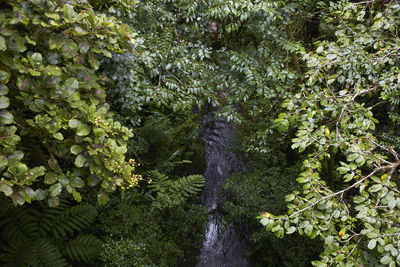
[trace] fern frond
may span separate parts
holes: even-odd
[[[201,175],[191,175],[189,176],[180,178],[180,179],[173,181],[171,190],[172,192],[181,194],[186,197],[190,196],[189,195],[198,193],[204,185],[205,180],[203,176]]]
[[[151,188],[153,192],[157,192],[162,191],[168,188],[169,187],[171,182],[168,176],[165,175],[160,173],[160,172],[153,170],[154,171],[150,171],[148,176],[151,181],[149,188]]]
[[[43,239],[39,243],[35,252],[35,254],[38,259],[38,266],[67,266],[67,263],[61,252],[59,250],[55,245],[51,243],[47,240]]]
[[[48,206],[44,207],[42,212],[40,216],[39,226],[39,230],[42,236],[48,233],[52,233],[56,239],[60,239],[68,235],[72,235],[74,232],[78,232],[90,225],[95,219],[97,215],[97,210],[92,206],[83,204],[72,206],[71,205],[68,200],[65,200],[61,198],[59,206],[53,208]]]
[[[88,234],[80,234],[74,239],[66,243],[64,248],[64,254],[68,257],[74,261],[81,262],[87,262],[94,259],[98,258],[100,254],[102,246],[102,242],[96,237],[92,235]]]
[[[54,208],[50,207],[45,204],[41,206],[20,206],[11,211],[7,217],[0,221],[0,225],[2,240],[6,241],[5,244],[0,244],[0,263],[3,262],[8,266],[67,266],[63,253],[75,261],[87,261],[98,257],[100,252],[98,251],[101,247],[101,241],[92,235],[81,235],[69,241],[74,234],[80,232],[94,221],[97,215],[97,211],[93,206],[84,204],[74,205],[71,200],[61,198],[59,206]],[[60,250],[69,250],[61,253]]]
[[[3,230],[2,231],[2,235],[4,239],[10,242],[27,242],[27,240],[34,238],[38,236],[37,229],[38,225],[37,224],[37,217],[33,215],[31,211],[25,206],[20,206],[11,211],[9,216],[5,218],[0,222],[0,226]]]
[[[59,214],[55,219],[52,226],[52,231],[56,237],[59,236],[63,237],[68,234],[72,234],[76,231],[80,231],[88,226],[93,223],[97,215],[97,211],[93,206],[81,204],[81,205],[74,206],[66,208],[63,213]]]
[[[7,246],[2,247],[2,253],[0,254],[0,258],[3,262],[7,263],[7,266],[65,266],[67,265],[66,261],[63,256],[55,245],[44,239],[40,239],[27,242],[14,242]]]
[[[156,171],[152,171],[149,175],[153,181],[149,186],[153,192],[157,193],[156,201],[153,204],[153,206],[160,209],[165,208],[171,208],[179,205],[185,201],[189,197],[199,192],[203,186],[205,181],[201,175],[191,175],[186,177],[182,177],[176,180],[172,180],[167,176]]]

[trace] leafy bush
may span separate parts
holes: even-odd
[[[297,181],[302,187],[286,196],[288,210],[283,216],[275,216],[267,212],[260,216],[261,222],[269,231],[273,232],[279,237],[296,232],[311,238],[317,238],[324,242],[321,259],[311,263],[315,266],[357,266],[361,265],[375,266],[380,264],[394,266],[400,264],[399,244],[399,211],[398,168],[400,164],[397,141],[398,137],[395,131],[398,124],[399,59],[398,55],[399,39],[395,36],[399,33],[400,6],[397,1],[368,1],[364,2],[344,1],[319,1],[319,26],[334,34],[325,39],[321,37],[309,51],[304,50],[299,53],[306,64],[306,70],[300,90],[284,101],[282,106],[287,110],[280,114],[276,121],[282,131],[291,126],[296,130],[296,136],[292,140],[292,148],[304,154],[304,160]]]
[[[128,187],[135,185],[139,177],[133,174],[134,168],[134,161],[125,162],[126,142],[131,135],[131,131],[114,121],[105,100],[105,89],[104,84],[107,78],[98,71],[104,58],[112,57],[112,53],[129,50],[134,39],[129,27],[112,17],[94,11],[86,1],[32,0],[23,1],[2,1],[0,13],[0,139],[0,191],[13,199],[14,203],[20,204],[49,197],[49,204],[55,207],[58,203],[58,196],[63,191],[69,191],[79,202],[82,197],[78,189],[86,185],[93,186],[100,184],[98,199],[101,204],[108,200],[108,193],[114,190],[117,186]]]
[[[107,266],[132,266],[133,263],[145,266],[174,266],[188,262],[195,263],[199,247],[203,238],[205,221],[207,217],[207,213],[203,207],[193,204],[188,199],[184,202],[180,199],[179,203],[169,201],[176,196],[166,192],[160,197],[153,197],[151,192],[147,192],[136,189],[127,190],[123,199],[116,198],[111,200],[101,211],[103,215],[99,227],[102,230],[105,242],[103,249],[102,257]],[[185,187],[190,188],[193,184],[189,183]]]
[[[304,240],[300,235],[292,236],[283,240],[276,239],[274,235],[265,231],[256,218],[261,213],[267,210],[273,213],[281,213],[286,211],[284,197],[293,190],[299,187],[292,178],[298,173],[298,164],[292,165],[284,165],[284,159],[281,163],[281,166],[269,167],[267,162],[260,159],[256,160],[253,155],[253,163],[247,163],[255,169],[242,175],[230,178],[224,185],[224,189],[228,192],[228,198],[224,205],[225,218],[229,221],[234,221],[239,219],[247,224],[247,229],[242,230],[246,232],[247,238],[247,244],[246,255],[252,266],[309,266],[310,261],[315,260],[318,256],[321,246],[320,242]]]

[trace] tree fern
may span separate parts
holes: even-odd
[[[38,205],[26,206],[20,206],[11,211],[8,216],[4,218],[0,221],[1,237],[4,242],[0,245],[0,262],[4,262],[8,266],[63,266],[67,265],[66,257],[74,262],[86,262],[90,260],[95,259],[99,256],[101,245],[101,241],[93,235],[87,234],[78,234],[96,220],[97,212],[94,207],[85,204],[73,205],[72,201],[66,198],[61,200],[58,207],[52,208],[42,203],[34,203]]]

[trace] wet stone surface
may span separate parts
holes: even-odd
[[[247,262],[242,256],[245,246],[245,240],[242,238],[239,225],[235,223],[228,224],[223,221],[223,217],[220,211],[224,201],[224,196],[220,192],[220,188],[222,184],[227,178],[233,174],[244,170],[243,164],[230,149],[235,134],[234,127],[223,118],[215,118],[211,111],[202,117],[202,136],[205,146],[206,169],[204,175],[206,181],[202,196],[202,204],[207,208],[209,216],[207,221],[205,239],[198,260],[197,267],[209,266],[212,267],[222,266],[231,267],[244,267],[249,266]]]

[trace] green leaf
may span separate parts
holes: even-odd
[[[3,96],[8,94],[8,90],[9,91],[7,86],[1,83],[0,84],[0,96]]]
[[[76,26],[73,31],[75,35],[80,36],[87,34],[89,33],[82,28],[83,27],[77,26]]]
[[[45,199],[45,198],[47,194],[45,190],[41,189],[37,189],[35,193],[35,199],[37,200],[41,200]]]
[[[338,254],[340,255],[336,256],[335,260],[338,262],[342,262],[344,260],[345,256],[344,254]]]
[[[86,162],[86,158],[82,155],[81,154],[77,156],[75,160],[75,166],[79,168],[83,167],[83,166]]]
[[[13,123],[14,119],[14,116],[8,111],[4,110],[0,110],[0,124],[9,124]]]
[[[376,239],[371,239],[373,240],[370,240],[368,244],[368,248],[372,250],[373,249],[375,248],[376,244]]]
[[[127,151],[127,150],[126,146],[120,146],[116,148],[115,151],[117,153],[122,155],[126,153]]]
[[[13,194],[13,192],[12,188],[8,185],[4,183],[1,183],[0,186],[0,191],[4,193],[7,196],[9,196]]]
[[[82,198],[81,194],[78,192],[74,190],[75,191],[72,191],[73,198],[78,202],[81,202]]]
[[[54,133],[53,136],[55,139],[60,140],[60,141],[64,139],[63,135],[61,134],[63,133],[58,132],[56,133]]]
[[[58,66],[54,66],[50,65],[46,67],[43,71],[48,75],[60,76],[62,74],[62,70]]]
[[[332,60],[336,58],[338,56],[335,54],[329,54],[325,57],[329,60]]]
[[[52,197],[48,199],[48,203],[50,207],[57,207],[59,204],[59,198],[55,196],[53,197]]]
[[[71,153],[75,155],[77,155],[82,152],[83,148],[81,146],[77,145],[73,145],[70,149]]]
[[[306,226],[304,230],[304,232],[305,232],[307,236],[311,236],[312,234],[313,226],[310,224]]]
[[[385,264],[389,264],[392,260],[391,256],[387,255],[383,257],[382,257],[380,261],[381,263],[387,265]]]
[[[8,107],[10,103],[9,98],[8,98],[4,96],[0,96],[0,109],[4,109]]]
[[[87,136],[90,132],[91,131],[91,127],[89,125],[82,123],[80,123],[77,130],[77,135],[82,136]]]
[[[71,185],[77,188],[82,188],[85,184],[83,180],[79,177],[73,177],[72,182],[71,180]]]
[[[381,190],[383,186],[380,184],[376,184],[372,186],[367,190],[372,193],[373,193]]]
[[[52,13],[46,12],[45,14],[46,16],[55,20],[57,20],[61,17],[56,13]]]
[[[367,199],[365,197],[361,196],[355,196],[353,199],[354,203],[357,203],[358,204],[363,202]]]
[[[265,226],[269,224],[270,220],[267,218],[263,217],[262,219],[261,217],[260,223],[264,225]]]
[[[3,168],[7,166],[8,164],[8,160],[6,156],[5,155],[1,155],[0,153],[0,168]]]
[[[44,184],[45,183],[46,184],[52,184],[56,182],[58,177],[58,175],[56,173],[52,172],[47,172],[45,176]]]
[[[0,51],[5,51],[7,48],[5,40],[1,35],[0,37]]]
[[[95,186],[99,183],[99,179],[94,176],[89,176],[87,182],[88,185],[91,186]]]
[[[34,64],[36,65],[40,65],[42,61],[42,55],[39,53],[35,53],[33,54],[32,54],[31,58]]]
[[[313,261],[311,262],[313,266],[320,267],[326,267],[327,265],[327,264],[320,261]]]
[[[63,8],[64,13],[64,17],[65,15],[66,19],[71,20],[75,18],[76,14],[76,13],[71,5],[67,4],[65,4]]]
[[[75,119],[71,119],[70,121],[69,119],[69,127],[72,128],[77,128],[81,123],[80,121]]]
[[[294,226],[292,226],[288,228],[286,233],[288,234],[292,234],[293,233],[296,231],[296,227]]]
[[[96,127],[94,127],[93,130],[94,133],[96,138],[98,138],[104,135],[105,132],[104,129]]]
[[[29,68],[28,70],[31,75],[35,77],[41,76],[41,72],[37,71],[33,69]]]
[[[107,193],[103,191],[104,192],[100,192],[97,196],[98,203],[101,205],[105,205],[109,200],[109,195]]]
[[[334,237],[333,236],[329,236],[325,238],[325,243],[324,241],[325,245],[327,245],[328,246],[332,244],[334,240]]]
[[[355,154],[350,154],[347,158],[348,161],[353,161],[358,158],[359,155],[354,153]]]
[[[343,167],[338,167],[337,170],[338,170],[340,174],[344,174],[350,170],[348,167],[345,167],[341,166]]]
[[[285,196],[285,201],[288,202],[292,201],[295,197],[295,194],[290,194]]]
[[[9,155],[8,158],[9,164],[10,166],[20,164],[20,162],[24,156],[24,153],[22,151],[18,150],[17,150],[12,153],[14,154]]]
[[[70,78],[66,80],[63,86],[63,91],[68,93],[70,96],[72,92],[79,88],[79,84],[77,79],[73,78]]]
[[[102,52],[104,56],[109,57],[107,58],[112,58],[112,54],[107,50],[103,50]]]
[[[0,81],[6,81],[8,80],[9,74],[9,73],[0,69]],[[3,82],[5,83],[7,82]]]
[[[57,184],[54,184],[49,188],[50,196],[57,196],[61,193],[62,189],[62,185],[59,183],[55,183]]]

